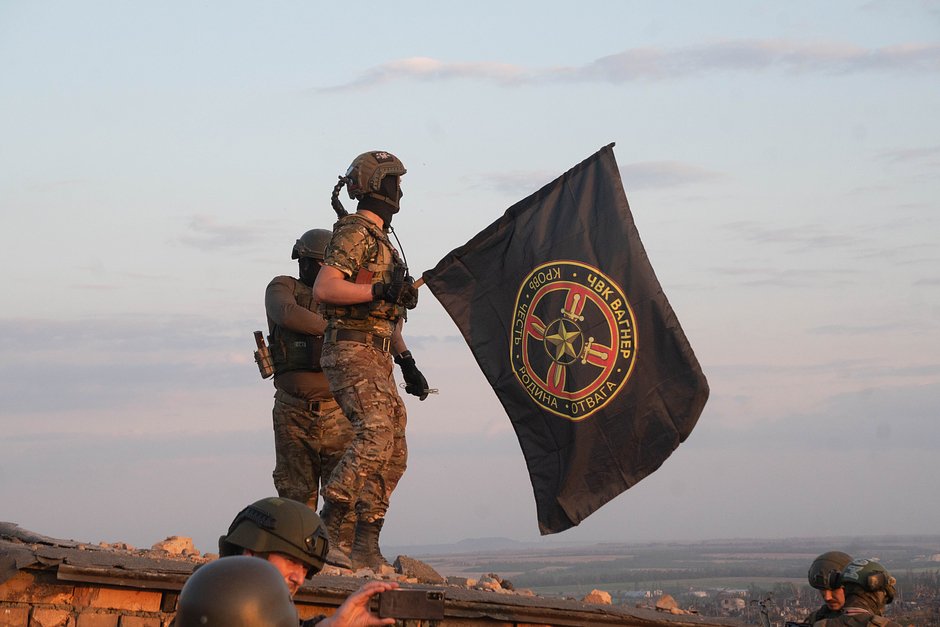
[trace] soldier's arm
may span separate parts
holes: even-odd
[[[404,319],[400,318],[397,322],[391,338],[391,351],[394,356],[396,356],[408,350],[407,346],[403,338],[402,330]]]
[[[321,335],[325,332],[326,322],[321,316],[297,304],[293,294],[293,285],[287,280],[278,276],[268,286],[265,293],[265,307],[267,316],[271,321],[280,326],[293,331],[313,335]]]
[[[324,265],[319,272],[313,288],[314,292],[314,298],[319,302],[338,305],[347,305],[368,302],[373,300],[371,283],[354,283],[346,280],[344,273],[335,267]]]

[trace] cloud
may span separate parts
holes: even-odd
[[[182,244],[203,250],[216,250],[251,247],[262,242],[267,234],[271,229],[267,223],[260,221],[241,225],[220,223],[213,216],[195,215],[189,219],[188,232],[178,238]]]
[[[930,147],[912,148],[885,152],[878,155],[878,158],[892,163],[901,164],[915,163],[923,161],[930,161],[935,157],[940,157],[940,146],[928,146]]]
[[[351,82],[319,89],[320,93],[369,88],[395,81],[408,80],[431,82],[462,80],[486,81],[501,86],[582,82],[604,82],[614,84],[683,78],[715,72],[751,72],[780,71],[798,74],[816,74],[833,75],[872,72],[908,72],[931,73],[940,71],[940,44],[905,44],[871,49],[839,42],[805,42],[776,40],[732,40],[673,49],[636,48],[600,58],[583,65],[546,68],[530,68],[506,63],[488,62],[450,62],[427,57],[414,57],[396,60],[370,68]]]
[[[625,188],[629,190],[671,187],[713,180],[721,177],[721,174],[702,168],[696,165],[673,161],[661,161],[657,162],[641,162],[628,164],[620,168],[621,174]]]
[[[675,161],[632,162],[619,168],[625,188],[629,191],[643,189],[670,188],[718,179],[723,175],[693,164]],[[536,191],[560,176],[561,172],[545,170],[501,172],[490,173],[481,179],[481,186],[489,187],[502,194],[513,196],[526,196]]]

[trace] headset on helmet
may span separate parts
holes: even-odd
[[[843,552],[837,551],[829,551],[818,556],[811,565],[808,572],[808,580],[811,587],[822,590],[833,590],[842,587],[841,576],[842,571],[852,560],[851,556]]]
[[[876,560],[872,559],[856,559],[846,565],[842,572],[842,585],[849,589],[856,586],[868,592],[884,591],[886,595],[885,603],[891,603],[896,595],[896,579],[892,577],[885,567]]]
[[[382,191],[382,180],[387,176],[399,177],[405,174],[407,170],[399,159],[391,153],[384,151],[370,151],[357,156],[353,161],[342,178],[346,184],[349,197],[357,200],[367,195],[378,198],[397,208],[401,197],[397,194],[393,197]]]
[[[219,553],[222,557],[242,554],[245,549],[258,553],[278,552],[288,555],[307,565],[307,578],[322,570],[329,548],[327,535],[319,516],[305,504],[285,498],[269,497],[255,502],[239,512],[231,524],[227,534],[219,538]]]
[[[178,627],[204,627],[208,626],[243,627],[297,627],[299,619],[284,578],[276,568],[265,560],[246,556],[221,558],[198,568],[187,580],[180,593],[174,625]]]
[[[332,231],[324,229],[313,229],[304,233],[296,242],[292,250],[292,259],[307,258],[311,258],[322,261],[325,257],[326,250],[332,237]]]

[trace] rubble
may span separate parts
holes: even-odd
[[[612,605],[612,598],[610,593],[602,590],[594,589],[581,600],[585,603],[599,604]]]

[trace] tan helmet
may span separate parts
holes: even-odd
[[[852,560],[851,556],[843,552],[837,551],[829,551],[818,556],[811,565],[808,572],[808,580],[811,587],[821,590],[834,590],[842,587],[841,576],[842,571]]]
[[[292,250],[292,259],[307,258],[311,258],[322,261],[325,257],[326,249],[330,242],[332,237],[332,231],[324,229],[313,229],[304,233],[296,242]]]
[[[318,515],[306,505],[297,501],[278,497],[268,497],[255,502],[239,512],[231,524],[227,534],[219,538],[219,553],[222,557],[242,554],[245,549],[258,553],[280,552],[299,560],[307,566],[307,578],[311,577],[323,568],[325,557],[329,549],[326,531]]]
[[[346,183],[349,197],[358,200],[367,195],[378,198],[397,208],[399,204],[399,197],[392,198],[382,192],[382,180],[387,176],[399,177],[405,174],[407,170],[399,159],[391,153],[384,151],[371,151],[358,155],[350,165],[343,179]]]
[[[272,564],[260,558],[245,556],[238,556],[219,559],[199,567],[187,580],[180,593],[174,625],[180,627],[297,627],[299,619],[291,598],[289,589],[282,575]]]

